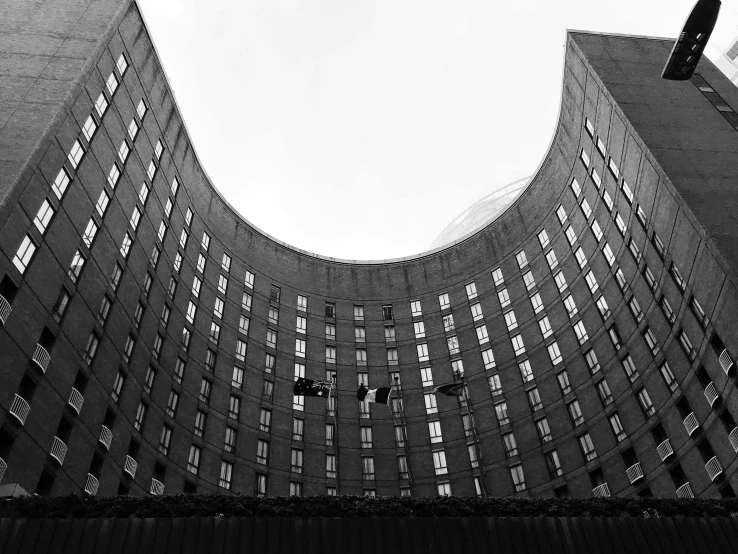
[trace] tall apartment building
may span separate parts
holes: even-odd
[[[736,221],[738,170],[738,90],[704,57],[691,82],[664,81],[659,76],[673,44],[668,40],[579,32],[567,32],[559,120],[549,149],[527,188],[491,225],[447,248],[401,260],[357,262],[314,256],[266,235],[237,213],[206,178],[136,2],[54,0],[43,4],[15,3],[1,24],[5,55],[0,98],[0,480],[39,494],[85,493],[103,495],[196,492],[275,495],[300,494],[604,496],[608,495],[733,496],[737,477],[738,413],[734,359],[738,352],[738,225]],[[293,396],[297,376],[337,382],[331,399]],[[388,406],[357,401],[357,385],[380,387],[395,384]],[[434,387],[462,378],[469,396],[450,397],[434,393]]]

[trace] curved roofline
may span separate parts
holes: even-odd
[[[300,254],[317,259],[336,263],[356,265],[373,265],[399,263],[420,259],[453,247],[465,241],[482,232],[499,218],[517,206],[523,196],[538,176],[553,147],[562,114],[563,106],[564,80],[560,79],[560,92],[559,111],[545,155],[541,159],[535,171],[531,174],[529,183],[512,203],[487,225],[443,246],[412,255],[395,258],[363,260],[339,258],[323,255],[296,247],[273,236],[252,223],[233,206],[214,184],[201,161],[182,113],[179,108],[172,82],[166,72],[165,68],[144,14],[137,0],[131,0],[139,13],[153,50],[159,62],[159,66],[166,80],[167,86],[172,94],[172,103],[181,123],[198,166],[202,172],[208,184],[229,209],[244,223],[254,231],[278,245]],[[561,63],[562,77],[566,61],[565,55]],[[568,37],[571,32],[578,32],[571,30],[566,30],[564,35]],[[611,33],[594,33],[604,35]],[[564,42],[564,51],[567,46]],[[617,35],[621,36],[633,36],[631,35]]]

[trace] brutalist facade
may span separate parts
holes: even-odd
[[[255,494],[574,495],[732,496],[737,483],[738,411],[733,358],[738,355],[735,192],[738,175],[738,90],[705,59],[690,82],[664,82],[659,76],[672,44],[667,40],[575,32],[567,33],[560,115],[550,149],[525,193],[488,228],[446,248],[398,261],[356,262],[313,256],[265,235],[242,218],[213,187],[200,166],[135,1],[16,3],[3,18],[2,130],[0,134],[0,476],[38,494],[83,493],[100,495],[199,492]],[[335,374],[337,399],[292,397],[293,378],[331,379]],[[373,388],[396,383],[389,406],[360,404],[355,391],[361,381]],[[464,378],[469,399],[433,394],[433,387]]]

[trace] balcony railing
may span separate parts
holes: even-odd
[[[726,348],[722,352],[719,357],[719,362],[721,367],[727,375],[729,373],[734,364],[734,363],[729,354]]]
[[[16,394],[10,408],[10,413],[17,418],[21,425],[24,425],[26,419],[30,411],[30,407],[26,400],[17,394]]]
[[[0,460],[0,483],[1,483],[5,472],[7,468],[7,464],[1,457]]]
[[[95,496],[98,490],[99,484],[99,480],[93,475],[88,473],[86,484],[84,490],[87,493],[92,496]]]
[[[50,455],[57,460],[60,465],[62,465],[67,452],[67,447],[65,443],[57,437],[55,437],[50,451]]]
[[[723,471],[720,463],[716,456],[714,456],[705,464],[705,468],[711,480],[714,481]]]
[[[132,477],[130,478],[135,478],[137,467],[137,461],[127,454],[126,459],[124,466],[124,471],[128,473]]]
[[[45,373],[46,370],[51,359],[51,357],[47,350],[38,343],[32,357],[32,361],[36,363],[41,370]]]
[[[83,395],[79,391],[73,387],[71,390],[70,396],[68,401],[69,405],[73,408],[78,415],[80,414],[84,399]]]
[[[629,479],[631,484],[633,484],[644,476],[641,468],[640,463],[636,463],[626,469],[626,473]]]
[[[736,453],[738,453],[738,427],[734,427],[729,434],[729,438],[731,445]]]
[[[699,428],[699,424],[695,415],[693,411],[684,419],[683,423],[686,430],[689,436],[690,436]]]
[[[0,294],[0,323],[5,324],[12,310],[10,303]]]
[[[609,487],[608,487],[607,483],[603,483],[592,490],[594,498],[595,497],[609,497],[610,495]]]
[[[110,429],[103,424],[101,428],[101,433],[99,438],[99,442],[103,444],[107,450],[108,448],[109,450],[113,435]]]
[[[163,483],[153,477],[152,480],[150,490],[151,495],[163,495],[165,487]]]
[[[710,382],[705,388],[704,393],[706,399],[711,407],[712,407],[719,397],[719,395],[714,384],[715,383]]]
[[[695,498],[691,488],[691,487],[688,481],[676,489],[676,493],[678,498]]]
[[[657,447],[657,451],[663,463],[666,459],[673,454],[673,450],[670,444],[669,438],[660,443]]]

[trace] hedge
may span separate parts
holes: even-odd
[[[202,517],[245,517],[254,516],[309,517],[604,517],[738,517],[738,499],[706,500],[685,500],[650,498],[562,499],[446,497],[371,497],[353,496],[276,497],[262,498],[241,496],[191,495],[175,495],[135,497],[126,496],[85,498],[77,495],[46,497],[21,497],[5,500],[0,506],[0,516],[7,517],[55,518]]]

